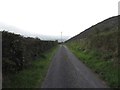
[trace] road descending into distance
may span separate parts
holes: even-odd
[[[42,88],[105,88],[109,87],[103,82],[105,81],[100,80],[96,74],[94,73],[79,60],[70,52],[66,46],[62,45],[61,44],[57,52],[53,58],[53,59],[50,66],[46,77],[42,85]]]

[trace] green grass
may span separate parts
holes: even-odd
[[[20,71],[20,72],[13,75],[14,74],[7,75],[10,77],[5,79],[3,84],[3,88],[40,88],[42,84],[42,81],[43,83],[45,77],[51,61],[54,54],[55,54],[57,47],[56,47],[43,54],[44,55],[44,59],[43,57],[37,60],[33,61],[32,66],[22,71]]]
[[[114,88],[119,86],[120,88],[120,85],[118,81],[119,77],[118,79],[118,64],[114,65],[113,63],[115,62],[111,60],[106,60],[100,56],[104,55],[103,54],[94,50],[86,51],[88,50],[83,50],[81,49],[79,44],[74,42],[75,43],[71,43],[67,44],[67,45],[72,52],[84,63],[89,67],[96,73],[100,76],[99,77],[105,81],[107,82],[105,83],[109,84],[107,85]]]

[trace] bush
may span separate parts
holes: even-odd
[[[53,47],[53,46],[57,45],[57,41],[43,41],[37,38],[33,38],[29,37],[26,38],[20,35],[14,34],[15,33],[10,33],[6,31],[2,31],[2,57],[3,59],[2,64],[3,74],[10,72],[17,72],[25,68],[26,67],[31,66],[33,60],[35,60],[40,57],[44,57],[45,58],[42,54],[43,53],[46,51],[47,51]]]

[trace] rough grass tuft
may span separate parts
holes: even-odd
[[[118,73],[118,67],[117,65],[119,64],[116,64],[116,67],[114,67],[114,61],[110,60],[107,59],[111,58],[111,54],[103,54],[100,52],[95,51],[97,50],[92,50],[84,52],[82,49],[77,49],[79,48],[79,44],[78,44],[74,42],[75,43],[67,44],[67,45],[72,52],[84,63],[89,67],[96,73],[97,73],[101,78],[102,79],[108,84],[108,86],[115,88],[120,86],[119,83],[118,78],[119,80],[118,76],[119,78]],[[103,56],[105,57],[102,57]]]

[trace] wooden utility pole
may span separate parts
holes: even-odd
[[[62,42],[62,31],[61,33],[61,44]]]

